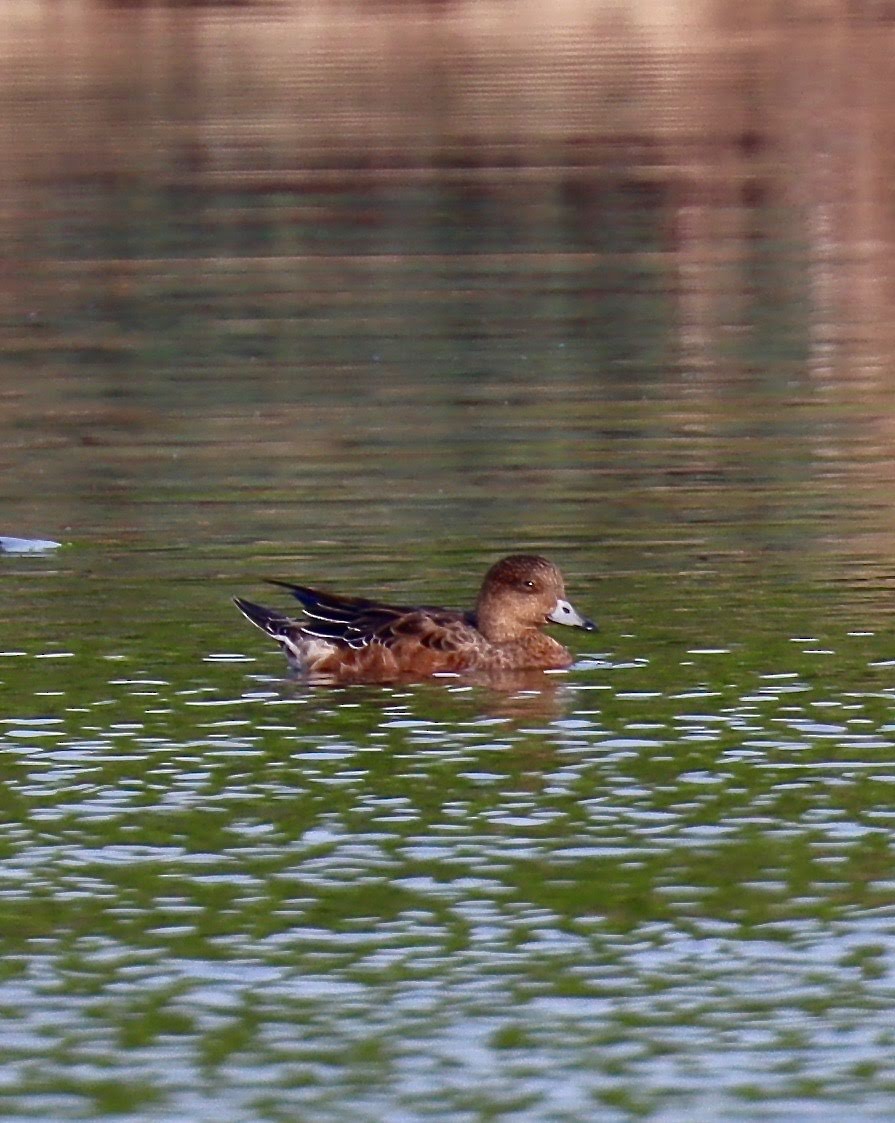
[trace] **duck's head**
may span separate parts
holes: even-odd
[[[476,620],[479,629],[488,640],[496,643],[507,642],[549,623],[563,624],[596,632],[596,624],[579,613],[566,598],[563,578],[558,568],[545,557],[519,554],[506,557],[491,567],[486,574],[476,604]]]

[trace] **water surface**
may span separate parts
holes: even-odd
[[[892,393],[891,28],[880,11],[796,6],[782,17],[709,3],[658,14],[639,5],[162,5],[18,0],[0,11],[0,231],[5,261],[0,329],[0,534],[67,542],[53,553],[0,555],[0,1003],[4,1012],[0,1114],[5,1119],[273,1120],[788,1120],[892,1117],[894,880]],[[572,637],[576,666],[511,691],[453,680],[398,687],[309,688],[286,678],[280,654],[228,604],[234,592],[263,599],[266,575],[399,600],[470,605],[485,567],[512,550],[543,551],[563,566],[571,599],[604,630]]]

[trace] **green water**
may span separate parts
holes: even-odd
[[[54,13],[23,1],[0,14],[17,65],[0,68],[0,231],[6,259],[0,327],[0,534],[64,540],[58,552],[0,557],[0,1116],[5,1120],[129,1119],[155,1123],[718,1121],[891,1120],[895,1096],[893,827],[895,823],[893,602],[891,216],[882,175],[890,52],[875,20],[760,22],[703,12],[684,28],[602,20],[600,4],[537,15],[524,6],[196,7],[70,3]],[[515,550],[544,552],[562,566],[571,600],[603,630],[562,635],[577,654],[572,670],[503,688],[451,680],[396,687],[311,688],[287,678],[281,654],[232,608],[233,593],[279,603],[262,578],[275,576],[398,601],[470,606],[486,566]],[[866,82],[828,82],[860,55]]]

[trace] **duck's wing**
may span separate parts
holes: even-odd
[[[301,629],[304,634],[358,650],[375,643],[389,648],[415,643],[425,648],[438,651],[461,650],[481,641],[472,615],[436,607],[391,605],[358,597],[339,596],[307,587],[279,581],[270,582],[285,588],[301,603],[307,619],[301,622]]]

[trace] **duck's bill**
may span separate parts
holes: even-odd
[[[580,628],[589,631],[597,631],[598,627],[596,623],[578,613],[568,600],[559,599],[553,610],[547,615],[547,619],[552,622]]]

